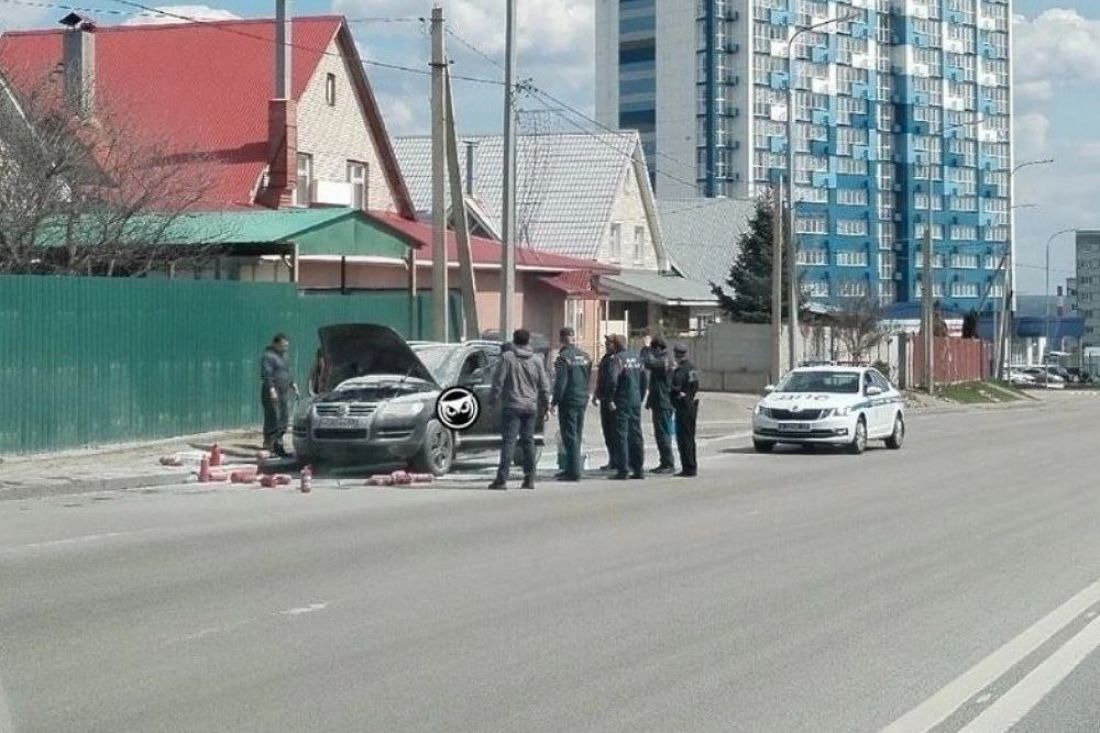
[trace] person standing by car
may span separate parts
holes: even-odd
[[[593,404],[598,405],[600,409],[601,428],[608,454],[608,463],[601,467],[601,471],[613,470],[618,464],[619,438],[614,413],[611,408],[613,397],[611,390],[611,370],[614,353],[613,336],[607,335],[604,339],[605,352],[600,361],[597,368],[597,378],[595,390],[593,397]]]
[[[693,477],[697,475],[697,463],[695,433],[698,410],[698,402],[697,395],[699,387],[697,370],[694,365],[688,358],[686,345],[677,344],[674,349],[676,367],[672,374],[671,383],[671,393],[676,422],[676,438],[681,460],[681,472],[675,475],[682,477]]]
[[[673,407],[671,393],[671,377],[676,365],[667,349],[667,344],[661,336],[651,338],[648,354],[643,358],[643,364],[649,375],[649,387],[645,407],[652,412],[653,429],[660,460],[659,464],[652,472],[656,474],[668,474],[676,471],[671,442]]]
[[[592,362],[590,356],[575,345],[575,331],[567,327],[560,330],[561,348],[555,362],[555,379],[551,406],[558,410],[560,438],[564,451],[565,463],[556,479],[563,481],[579,481],[582,475],[583,463],[581,448],[585,412],[587,405]]]
[[[273,338],[271,343],[265,350],[260,361],[261,393],[261,402],[264,416],[263,435],[263,449],[285,458],[288,454],[283,444],[283,440],[289,424],[289,397],[292,392],[297,395],[298,389],[293,380],[289,358],[289,341],[285,334],[277,333]]]
[[[535,469],[534,429],[539,415],[549,406],[550,396],[549,379],[543,362],[530,347],[530,333],[525,329],[518,329],[513,334],[512,347],[504,352],[493,381],[492,398],[494,409],[498,404],[502,412],[502,441],[500,459],[496,479],[489,485],[489,489],[505,489],[513,459],[518,435],[524,474],[522,489],[534,489]]]
[[[617,335],[612,337],[614,354],[611,361],[610,390],[612,397],[610,408],[614,414],[618,444],[615,480],[644,479],[644,440],[641,427],[641,407],[645,392],[645,373],[638,355],[628,350],[624,338]]]

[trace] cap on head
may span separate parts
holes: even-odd
[[[658,336],[651,337],[650,346],[656,349],[666,349],[667,345],[665,341],[662,337]]]
[[[626,346],[626,342],[624,336],[617,334],[609,336],[609,341],[612,347],[617,351],[625,350]]]
[[[575,332],[573,328],[569,327],[562,327],[559,332],[559,336],[562,338],[571,338],[575,336]]]
[[[688,353],[688,349],[686,345],[682,343],[677,343],[674,348],[674,353],[678,355],[685,355]]]

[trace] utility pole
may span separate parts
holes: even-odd
[[[516,203],[515,199],[516,167],[516,105],[515,70],[517,58],[516,41],[516,0],[506,0],[506,41],[503,146],[502,244],[500,324],[501,338],[508,341],[514,328],[513,307],[515,297],[515,243]]]
[[[477,308],[476,287],[470,244],[469,224],[460,168],[452,85],[448,67],[445,71],[446,93],[446,147],[450,186],[451,205],[462,289],[464,323],[463,336],[467,339],[476,339],[481,334]]]
[[[934,393],[934,350],[935,342],[934,338],[933,279],[932,225],[931,221],[932,215],[931,190],[928,191],[929,202],[922,256],[922,302],[925,385],[929,394]]]
[[[773,226],[771,283],[772,287],[771,344],[771,361],[772,383],[777,385],[782,371],[781,360],[783,292],[782,285],[783,261],[783,192],[782,179],[778,185],[774,187],[773,196],[772,222]]]
[[[444,342],[450,341],[449,313],[448,261],[446,243],[447,224],[446,219],[446,148],[445,59],[443,8],[435,5],[431,12],[432,63],[431,125],[432,133],[432,158],[433,252],[432,285],[433,320],[435,324],[435,339]]]

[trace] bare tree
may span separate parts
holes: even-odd
[[[127,124],[105,104],[98,105],[94,117],[82,118],[68,113],[58,98],[56,81],[47,81],[28,95],[17,96],[0,87],[0,273],[137,276],[182,260],[193,264],[209,258],[210,248],[203,243],[182,247],[184,217],[203,199],[210,185],[202,155],[164,155],[170,148],[147,132]]]
[[[862,361],[865,355],[885,340],[890,334],[884,322],[885,312],[876,300],[869,298],[863,298],[853,302],[847,309],[830,314],[834,333],[844,346],[850,359],[854,361]]]

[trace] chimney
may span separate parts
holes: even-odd
[[[290,205],[297,180],[297,122],[296,105],[291,84],[292,74],[291,55],[292,33],[289,8],[290,0],[276,0],[275,41],[275,76],[274,95],[268,104],[268,180],[265,204],[275,208]]]
[[[63,37],[63,57],[64,91],[67,105],[74,114],[83,119],[93,117],[95,110],[95,90],[96,82],[95,36],[96,24],[92,19],[74,12],[61,19],[60,23],[67,28]]]
[[[464,142],[466,149],[466,194],[471,197],[474,195],[476,176],[476,150],[479,144],[476,140],[468,140]]]

